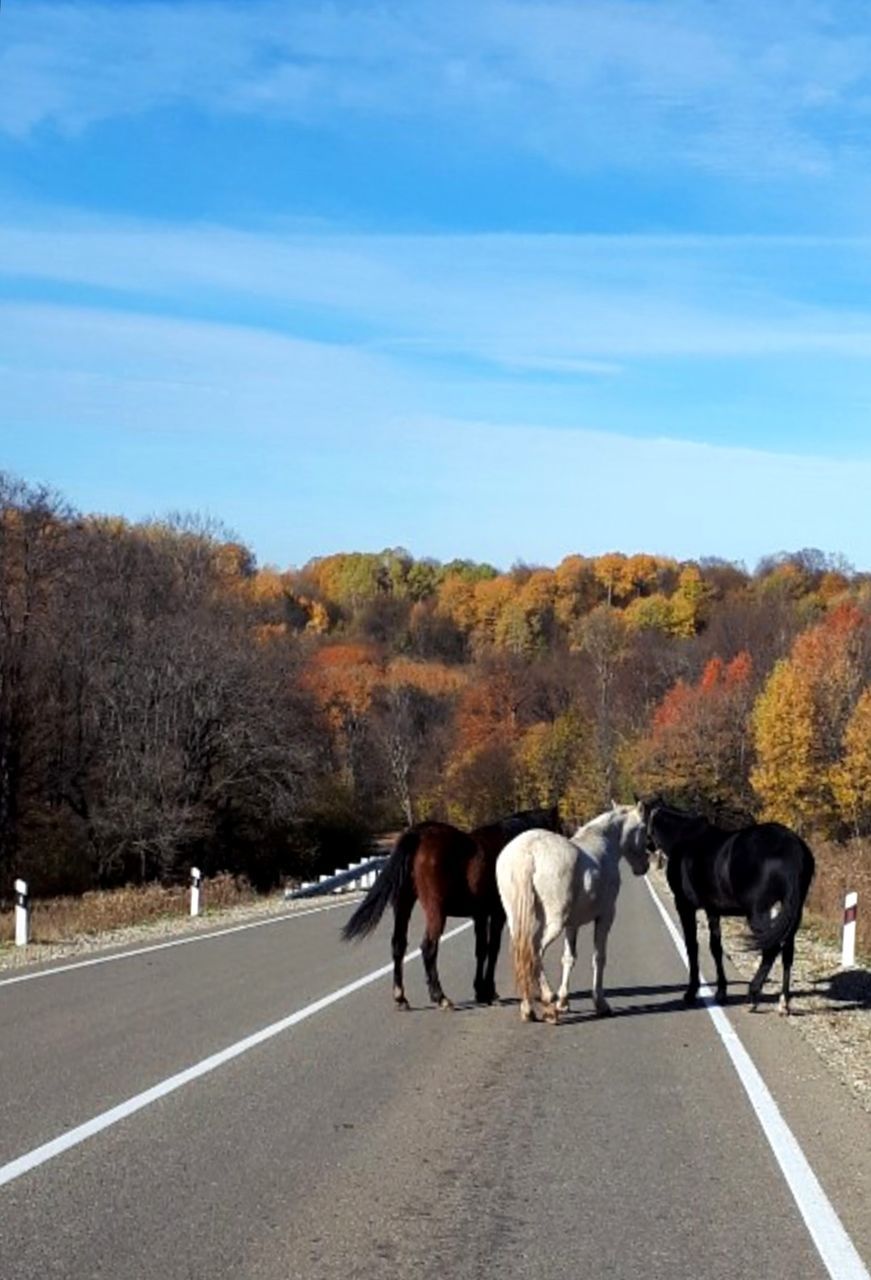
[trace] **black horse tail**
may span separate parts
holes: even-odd
[[[815,870],[814,856],[806,843],[792,832],[794,856],[785,860],[785,893],[778,912],[773,917],[769,911],[756,913],[749,918],[750,929],[759,948],[762,952],[779,948],[796,932],[800,923],[804,904]]]
[[[343,927],[342,936],[344,940],[359,939],[369,935],[376,927],[389,903],[395,908],[408,881],[413,859],[419,844],[420,832],[411,827],[400,835],[387,861],[363,900]]]

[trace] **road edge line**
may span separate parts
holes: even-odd
[[[712,989],[703,980],[699,993],[739,1078],[823,1264],[832,1280],[871,1280],[868,1271],[762,1077],[724,1011],[716,1004]],[[687,954],[683,938],[650,880],[645,876],[645,883],[684,964],[688,968]]]

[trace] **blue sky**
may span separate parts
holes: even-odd
[[[142,517],[192,510],[221,520],[266,563],[297,566],[316,554],[404,545],[416,555],[554,564],[566,554],[645,550],[686,558],[717,554],[753,565],[764,554],[814,545],[871,570],[871,431],[871,11],[860,2],[682,3],[649,0],[489,3],[277,0],[69,3],[4,0],[0,20],[0,468],[55,487],[80,509]]]

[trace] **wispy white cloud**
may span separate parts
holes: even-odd
[[[257,329],[79,307],[9,304],[0,306],[4,340],[0,362],[3,378],[3,429],[7,434],[54,429],[59,425],[151,433],[199,434],[230,433],[240,441],[254,437],[268,441],[280,438],[348,441],[391,420],[413,402],[402,374],[377,355],[340,345],[305,341]]]
[[[427,413],[419,391],[370,354],[225,326],[73,309],[13,306],[0,309],[5,338],[3,465],[55,485],[86,510],[117,510],[134,518],[172,506],[211,512],[230,523],[264,560],[286,565],[337,549],[373,549],[402,542],[419,555],[482,557],[506,566],[517,558],[553,564],[571,551],[648,550],[685,558],[714,553],[753,562],[767,552],[810,545],[844,553],[860,567],[871,567],[871,536],[864,514],[871,462],[712,445],[574,426],[570,431],[531,419],[521,422]]]
[[[734,360],[774,357],[865,358],[871,351],[871,317],[860,282],[871,284],[871,241],[711,238],[506,235],[448,236],[371,236],[293,229],[244,232],[213,225],[172,226],[67,215],[0,223],[0,276],[55,289],[70,286],[114,292],[119,309],[190,312],[229,320],[246,313],[253,325],[306,336],[334,337],[397,361],[436,356],[482,361],[512,369],[610,376],[628,361],[681,359]],[[821,277],[833,291],[830,303],[820,296]]]
[[[585,3],[481,0],[473,6],[453,0],[406,4],[264,0],[126,4],[33,2],[4,14],[6,42],[0,56],[0,128],[20,139],[44,125],[73,133],[103,119],[185,104],[211,114],[285,118],[347,131],[366,118],[461,123],[465,139],[532,150],[569,167],[660,167],[663,161],[753,177],[787,174],[817,177],[867,151],[871,19],[859,10],[804,0],[761,6],[748,0],[713,7],[684,0],[589,0]]]

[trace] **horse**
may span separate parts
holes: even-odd
[[[795,939],[815,867],[813,853],[795,832],[777,822],[759,823],[733,832],[710,823],[704,816],[685,812],[657,798],[641,802],[650,845],[666,856],[666,875],[683,929],[689,966],[689,983],[683,998],[688,1006],[697,1000],[699,982],[696,911],[705,910],[709,926],[710,947],[717,973],[716,992],[718,1002],[725,1002],[727,989],[720,926],[721,916],[744,916],[762,957],[748,988],[750,1010],[755,1012],[764,983],[780,951],[783,974],[778,1010],[783,1016],[790,1013],[790,980]]]
[[[496,864],[497,883],[512,938],[514,965],[523,1021],[537,1021],[533,1000],[536,986],[541,994],[544,1021],[558,1022],[560,1012],[569,1010],[569,979],[576,957],[576,937],[580,925],[594,922],[593,1003],[599,1017],[612,1013],[602,991],[608,933],[614,921],[620,884],[619,858],[624,855],[635,875],[644,875],[648,868],[647,835],[640,806],[612,805],[611,809],[579,828],[571,838],[545,831],[532,831],[516,836],[503,850]],[[564,930],[565,937],[560,988],[555,998],[543,970],[543,952]]]
[[[536,827],[555,831],[560,829],[558,807],[525,810],[467,832],[445,822],[426,821],[413,825],[400,834],[387,861],[366,896],[344,926],[341,936],[346,940],[362,938],[374,930],[389,902],[393,906],[394,924],[392,940],[394,1006],[405,1011],[410,1007],[404,991],[403,969],[409,921],[416,900],[420,901],[425,917],[425,931],[421,949],[430,999],[446,1010],[454,1007],[442,989],[437,966],[438,945],[448,916],[471,917],[474,921],[476,966],[473,992],[478,1003],[491,1004],[497,1001],[494,976],[505,918],[496,884],[495,869],[497,857],[505,845],[520,832]]]

